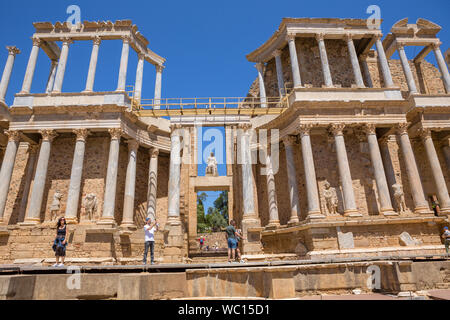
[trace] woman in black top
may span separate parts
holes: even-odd
[[[67,231],[66,222],[64,217],[62,217],[58,219],[57,226],[57,232],[55,240],[54,239],[53,249],[55,252],[56,259],[56,263],[52,266],[64,266],[65,253],[67,244],[66,237]],[[59,263],[59,260],[61,256],[61,263]]]

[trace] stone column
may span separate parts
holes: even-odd
[[[29,93],[31,88],[33,78],[37,60],[40,47],[42,43],[42,41],[38,38],[33,38],[33,46],[30,55],[23,83],[22,88],[20,93]]]
[[[251,159],[250,140],[250,125],[241,125],[240,128],[244,129],[241,139],[241,155],[242,165],[243,199],[243,219],[256,215],[255,210],[253,188],[253,176]]]
[[[280,50],[275,50],[273,54],[273,55],[275,59],[277,76],[278,89],[279,89],[280,96],[284,96],[285,94],[284,83],[283,72],[282,68],[281,55],[282,51]]]
[[[292,71],[293,77],[293,81],[294,87],[297,87],[302,86],[300,72],[298,62],[297,52],[295,42],[295,35],[288,35],[287,38],[289,48],[291,64]]]
[[[321,214],[318,189],[317,186],[317,182],[315,170],[312,147],[310,137],[310,131],[313,125],[307,124],[302,124],[299,128],[301,143],[302,154],[305,177],[307,198],[308,208],[308,219],[314,219],[325,218],[325,216]]]
[[[2,76],[0,84],[0,101],[5,101],[5,98],[6,94],[9,84],[10,78],[12,71],[15,59],[16,54],[20,54],[20,50],[14,46],[7,46],[8,54],[7,62],[6,63]]]
[[[51,149],[51,144],[53,140],[57,135],[54,130],[43,129],[38,132],[42,135],[42,139],[38,158],[30,201],[28,211],[24,222],[27,224],[36,224],[40,222],[40,216],[45,188],[46,181],[49,161]]]
[[[259,85],[260,97],[261,107],[263,108],[267,107],[266,100],[266,94],[264,81],[263,72],[263,63],[258,63],[254,66],[257,68],[258,74]]]
[[[268,199],[269,217],[269,221],[267,227],[270,228],[278,228],[280,225],[277,202],[275,182],[272,165],[271,155],[266,155],[266,175],[267,189]]]
[[[316,35],[316,39],[318,43],[319,51],[321,62],[322,70],[324,81],[325,86],[327,87],[331,87],[333,86],[331,74],[328,61],[326,49],[324,39],[324,35],[320,33]]]
[[[154,102],[155,106],[154,109],[160,109],[161,98],[162,82],[162,72],[164,67],[161,65],[157,65],[156,67],[155,65],[156,71],[155,89],[154,94]]]
[[[138,61],[136,73],[135,88],[134,97],[132,97],[138,101],[142,100],[141,99],[143,78],[143,76],[145,56],[144,54],[138,54]]]
[[[344,215],[349,216],[362,216],[358,211],[356,205],[352,181],[347,155],[345,143],[343,134],[344,124],[333,124],[330,129],[334,136],[335,142],[336,153],[338,164],[339,173],[343,191],[344,209]]]
[[[388,216],[399,215],[393,209],[388,186],[385,172],[382,159],[378,142],[376,134],[376,128],[374,124],[367,124],[363,127],[367,135],[368,142],[372,166],[373,167],[380,204],[380,211],[383,215]]]
[[[424,214],[430,213],[429,207],[424,195],[423,189],[419,173],[415,159],[411,144],[407,130],[409,124],[405,123],[399,123],[398,126],[398,133],[403,157],[407,173],[415,208],[414,209],[415,213]]]
[[[38,145],[29,145],[27,152],[28,152],[28,160],[25,174],[24,178],[25,182],[21,199],[20,201],[18,219],[16,220],[20,223],[24,221],[25,217],[26,209],[28,201],[30,189],[32,184],[33,174],[35,166],[37,153],[38,149]]]
[[[180,134],[181,126],[177,125],[172,125],[171,128],[172,131],[171,136],[171,145],[170,162],[169,171],[168,204],[168,218],[171,224],[180,224],[180,190],[181,148]]]
[[[394,85],[391,74],[388,62],[385,53],[381,40],[381,35],[377,35],[376,38],[376,42],[375,42],[378,55],[379,62],[381,67],[384,83],[387,88],[394,87]]]
[[[373,83],[371,77],[369,68],[367,62],[367,55],[360,55],[360,61],[365,79],[368,87],[371,88],[373,87]]]
[[[450,170],[450,138],[446,138],[444,141],[442,149],[444,154],[445,159],[447,167],[447,170]]]
[[[126,86],[126,80],[127,70],[128,64],[129,50],[130,37],[126,36],[122,36],[123,43],[121,56],[119,73],[118,80],[118,85],[116,91],[118,91],[125,92]]]
[[[353,37],[349,34],[345,35],[345,40],[347,43],[349,53],[356,84],[359,88],[363,88],[365,87],[360,68],[357,55],[352,38]]]
[[[420,134],[425,147],[426,152],[429,162],[436,187],[437,196],[440,206],[440,210],[442,214],[450,214],[450,199],[446,183],[435,148],[432,138],[431,133],[431,129],[427,128],[422,128]]]
[[[433,43],[432,45],[436,60],[438,65],[441,72],[442,77],[445,89],[447,93],[450,93],[450,76],[448,68],[440,49],[440,44],[442,43]]]
[[[158,160],[159,150],[155,148],[151,148],[149,151],[150,158],[149,171],[148,192],[147,199],[147,217],[152,219],[152,221],[157,218],[156,212],[157,198],[157,187],[158,165]]]
[[[85,92],[92,92],[93,90],[95,79],[96,69],[98,58],[99,48],[100,42],[101,44],[101,39],[99,36],[95,36],[93,40],[93,44],[90,61],[87,79],[86,84]]]
[[[51,93],[53,89],[55,80],[58,63],[58,61],[56,60],[52,60],[51,63],[50,71],[47,83],[46,89],[46,93]]]
[[[72,131],[76,136],[76,142],[73,159],[72,165],[70,182],[69,186],[65,216],[68,223],[77,223],[78,208],[82,178],[84,160],[86,139],[89,133],[87,129],[77,129]]]
[[[72,40],[68,38],[64,38],[63,41],[62,48],[60,56],[54,85],[52,92],[57,93],[61,92],[63,83],[64,77],[67,61],[69,50],[69,45],[74,42]]]
[[[301,216],[298,194],[298,189],[296,171],[293,153],[293,145],[295,142],[295,136],[287,136],[282,139],[285,147],[286,157],[286,161],[288,180],[289,191],[291,212],[290,217],[288,224],[293,224],[298,223]]]
[[[136,140],[128,140],[128,163],[126,175],[125,189],[124,200],[123,213],[123,217],[121,227],[135,227],[134,220],[134,205],[135,195],[136,175],[137,155],[139,144]]]
[[[401,62],[404,73],[406,78],[410,93],[417,93],[417,90],[412,72],[405,52],[404,49],[404,44],[400,42],[397,42],[397,48]]]
[[[120,128],[113,128],[108,130],[111,136],[110,146],[109,153],[107,174],[106,179],[104,196],[102,217],[98,222],[98,224],[108,224],[115,225],[115,217],[114,219],[115,211],[116,189],[117,181],[118,167],[120,144],[120,139],[123,132]]]
[[[4,212],[6,205],[10,184],[15,162],[15,160],[20,139],[20,135],[19,131],[11,131],[4,131],[8,136],[8,142],[4,157],[2,163],[0,174],[0,223],[3,223],[3,218]]]

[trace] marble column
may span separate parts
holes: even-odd
[[[36,162],[36,158],[39,145],[29,145],[27,152],[28,152],[28,158],[26,170],[24,178],[25,182],[22,195],[20,202],[19,208],[19,212],[17,222],[20,223],[24,221],[29,195],[31,188],[34,170]]]
[[[450,76],[448,68],[440,49],[440,44],[442,43],[433,43],[432,45],[436,60],[438,65],[441,72],[442,77],[445,89],[447,93],[450,93]]]
[[[67,223],[76,223],[77,221],[79,198],[80,200],[80,194],[82,178],[84,160],[86,139],[89,133],[87,129],[77,129],[72,131],[76,136],[76,141],[72,165],[70,181],[67,199],[66,210],[65,215]]]
[[[343,134],[344,124],[333,124],[330,129],[330,130],[334,136],[335,142],[336,153],[338,164],[339,173],[343,191],[344,209],[344,216],[362,216],[358,211],[356,204],[352,181],[349,164],[347,156],[346,148]]]
[[[39,131],[42,136],[41,144],[34,179],[29,205],[25,220],[24,222],[27,224],[36,224],[40,222],[40,217],[47,175],[49,161],[51,149],[51,145],[53,140],[57,135],[55,130],[44,129]]]
[[[378,55],[378,59],[380,64],[383,77],[384,83],[387,88],[394,87],[394,85],[391,74],[389,66],[381,40],[381,35],[377,35],[379,36],[376,36],[376,41],[375,43]]]
[[[250,143],[250,126],[245,124],[239,127],[243,129],[243,133],[241,137],[241,147],[242,175],[243,213],[243,219],[252,218],[256,214],[255,209],[254,198],[254,194],[253,177],[251,156]]]
[[[122,227],[135,227],[134,220],[134,208],[135,196],[136,174],[137,156],[139,144],[136,140],[128,140],[128,162],[126,176],[125,189],[123,211]]]
[[[112,128],[108,130],[111,136],[109,153],[107,173],[105,187],[103,206],[103,210],[101,219],[96,223],[100,224],[108,224],[115,225],[115,206],[116,194],[117,180],[118,168],[120,145],[120,138],[123,133],[120,128]]]
[[[118,80],[118,85],[116,91],[125,92],[126,86],[126,80],[128,63],[129,51],[129,44],[131,40],[129,36],[124,36],[122,37],[123,43],[121,57],[120,64]]]
[[[49,76],[47,81],[46,92],[47,93],[51,93],[53,89],[55,80],[58,63],[58,61],[56,60],[52,60],[51,63],[50,71]]]
[[[345,37],[345,41],[346,41],[350,57],[350,59],[352,66],[354,76],[357,87],[361,88],[365,87],[364,83],[359,64],[358,58],[352,37],[349,33]]]
[[[61,92],[64,79],[65,71],[68,57],[69,49],[69,45],[74,42],[68,38],[64,38],[66,39],[63,39],[62,47],[60,56],[56,75],[54,85],[52,92],[57,93]]]
[[[393,209],[388,186],[387,182],[379,145],[378,140],[376,134],[376,128],[374,124],[366,124],[364,127],[367,137],[369,148],[370,156],[377,188],[380,205],[380,211],[383,215],[388,216],[399,215]]]
[[[333,86],[331,73],[330,70],[327,55],[324,39],[324,35],[322,34],[316,34],[316,39],[318,43],[319,51],[321,62],[322,70],[324,81],[324,85],[327,87],[331,87]]]
[[[424,195],[423,189],[419,173],[415,159],[409,136],[407,130],[408,126],[407,122],[398,124],[397,132],[399,136],[400,144],[410,186],[412,196],[414,204],[414,209],[415,213],[424,214],[430,213],[429,207]]]
[[[313,125],[307,124],[301,124],[299,127],[303,162],[305,177],[308,208],[308,219],[314,219],[325,218],[325,216],[321,213],[317,183],[313,154],[310,136],[310,131]]]
[[[137,66],[136,75],[135,85],[134,94],[133,98],[138,101],[140,102],[142,93],[143,75],[144,68],[145,56],[144,54],[138,54],[138,62]]]
[[[43,41],[38,38],[33,38],[33,45],[28,62],[28,63],[21,91],[20,93],[30,93],[33,78],[37,60],[40,47]]]
[[[8,54],[6,65],[5,65],[0,84],[0,101],[5,101],[5,98],[6,94],[9,84],[10,78],[12,71],[15,59],[16,54],[20,54],[20,50],[14,46],[7,46]]]
[[[300,208],[299,204],[297,179],[295,163],[293,153],[293,146],[296,140],[295,136],[287,136],[282,139],[285,148],[286,158],[287,173],[288,179],[288,184],[290,200],[290,205],[291,211],[290,218],[288,224],[293,224],[298,223],[301,216]]]
[[[153,220],[157,218],[156,210],[157,200],[157,187],[158,165],[158,160],[159,150],[155,148],[151,148],[149,151],[150,158],[149,169],[148,193],[147,196],[147,217]]]
[[[367,62],[367,55],[360,55],[360,64],[361,64],[365,80],[366,80],[367,87],[372,88],[373,88],[373,83],[371,77],[370,71]]]
[[[5,153],[2,163],[0,174],[0,223],[2,223],[8,195],[12,175],[14,167],[15,161],[20,139],[20,135],[19,131],[14,131],[10,130],[5,132],[8,137],[8,142]]]
[[[400,42],[397,42],[397,49],[401,62],[402,68],[404,72],[407,82],[410,93],[417,93],[417,90],[412,72],[404,49],[404,44]]]
[[[447,170],[450,170],[450,138],[446,138],[444,141],[443,145],[442,150],[444,154],[445,159],[447,167]]]
[[[101,44],[101,39],[99,36],[95,36],[93,40],[93,46],[92,48],[90,61],[88,73],[86,83],[85,92],[92,92],[93,90],[95,79],[96,70],[98,58],[99,48],[100,42]]]
[[[449,193],[447,188],[445,179],[441,168],[439,159],[433,142],[431,133],[431,129],[427,128],[422,128],[420,132],[421,137],[425,147],[426,152],[431,169],[432,175],[436,186],[436,190],[438,199],[440,206],[440,212],[443,214],[450,214],[450,200]]]
[[[157,65],[155,66],[156,70],[156,78],[155,82],[154,99],[154,105],[155,103],[154,109],[160,109],[161,98],[162,82],[162,72],[164,68],[162,65]]]
[[[260,97],[261,106],[262,108],[266,108],[267,107],[266,100],[266,92],[265,87],[263,74],[263,70],[264,64],[262,63],[258,63],[254,66],[257,68],[258,74],[259,85]]]
[[[170,162],[169,169],[168,202],[168,222],[170,221],[171,224],[177,224],[181,223],[180,218],[180,190],[181,148],[181,139],[180,134],[181,126],[177,125],[171,125],[171,145]]]
[[[269,217],[269,221],[267,227],[270,228],[276,228],[280,226],[277,201],[275,182],[273,171],[271,155],[266,155],[266,177],[267,189],[268,199]],[[266,149],[267,151],[267,146]]]
[[[285,94],[284,82],[282,65],[281,58],[282,51],[280,50],[275,50],[273,54],[273,55],[275,59],[276,66],[277,80],[280,96],[284,96]]]
[[[293,77],[293,81],[294,87],[297,87],[302,86],[300,73],[298,61],[297,52],[295,42],[295,35],[288,35],[287,38],[289,48],[291,64],[292,71]]]

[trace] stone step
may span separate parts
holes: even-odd
[[[436,289],[450,289],[450,283],[446,282],[448,283],[436,283]]]

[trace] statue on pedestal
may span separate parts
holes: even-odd
[[[95,216],[95,215],[97,208],[97,199],[95,194],[91,193],[90,193],[86,195],[84,199],[83,204],[85,208],[85,216],[90,220],[92,220]]]
[[[338,200],[335,188],[331,187],[330,183],[326,180],[324,184],[325,190],[323,191],[323,195],[325,199],[328,212],[333,215],[337,214]]]
[[[55,222],[60,209],[60,201],[62,197],[62,195],[59,191],[55,191],[54,195],[53,196],[53,201],[50,208],[51,216],[51,220]]]
[[[206,169],[205,176],[214,176],[214,177],[218,176],[217,163],[217,161],[215,157],[213,152],[211,152],[211,153],[207,160],[207,165]]]
[[[401,213],[405,212],[406,208],[405,198],[404,197],[404,193],[402,189],[402,185],[397,183],[396,183],[392,185],[392,187],[394,191],[394,196],[396,203],[398,212]]]

